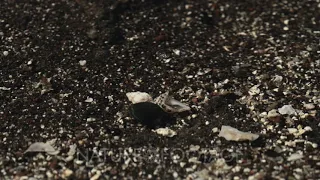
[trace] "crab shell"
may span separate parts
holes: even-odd
[[[161,107],[167,112],[172,113],[178,113],[186,111],[190,111],[190,107],[189,106],[174,99],[170,96],[169,97],[169,92],[167,92],[160,95],[160,96],[155,99],[155,103],[159,105]]]
[[[129,109],[129,111],[132,117],[140,123],[150,128],[162,127],[166,126],[166,125],[174,122],[176,120],[170,114],[164,111],[161,107],[154,103],[150,102],[142,102],[140,103],[132,104]]]
[[[139,92],[140,91],[136,92],[132,92],[126,93],[126,95],[129,100],[130,101],[134,104],[144,102],[152,102],[153,100],[151,96],[147,93],[143,92]]]

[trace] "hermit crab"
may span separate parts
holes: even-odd
[[[132,103],[129,109],[131,116],[136,120],[142,124],[152,128],[165,126],[167,124],[173,122],[175,118],[173,116],[174,113],[178,113],[191,110],[189,106],[174,99],[170,96],[168,92],[162,94],[154,100],[152,98],[148,93],[137,91],[139,92],[130,92],[125,94]]]

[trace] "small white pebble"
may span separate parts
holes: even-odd
[[[246,168],[242,171],[245,173],[249,173],[251,171],[250,168]]]
[[[7,51],[3,51],[3,55],[6,56],[10,53]]]
[[[231,170],[235,172],[240,172],[241,168],[240,166],[236,166]]]
[[[184,168],[183,167],[187,164],[184,162],[180,162],[180,167]]]
[[[88,98],[84,101],[88,103],[89,103],[93,102],[93,98]]]
[[[178,134],[173,130],[172,130],[167,127],[165,128],[159,128],[155,130],[152,131],[155,132],[160,135],[170,137],[176,136]]]
[[[177,55],[179,56],[180,54],[180,50],[174,49],[173,52]]]
[[[294,171],[299,173],[303,173],[303,170],[301,168],[297,168],[295,169],[294,170]]]
[[[79,160],[77,160],[74,162],[78,165],[84,164],[83,163],[83,161]]]
[[[287,129],[290,134],[293,134],[299,131],[295,128],[289,128]]]
[[[236,180],[240,180],[241,179],[237,176],[236,176],[232,179]]]
[[[80,66],[85,66],[86,64],[86,60],[80,60],[79,62]]]
[[[178,173],[177,172],[173,172],[173,177],[176,179],[178,177]]]
[[[304,126],[304,130],[307,131],[312,131],[312,128],[310,126],[306,126],[305,128]]]
[[[121,138],[118,136],[114,136],[113,139],[115,140],[119,140]]]
[[[312,147],[315,148],[319,147],[318,146],[318,144],[314,143],[312,143]]]
[[[101,171],[97,170],[99,171],[96,171],[96,174],[89,179],[91,180],[98,180],[99,179],[101,175]]]
[[[64,179],[68,179],[73,173],[73,171],[69,169],[66,169],[64,170],[62,175]]]
[[[287,139],[287,136],[280,136],[280,139],[284,140]]]
[[[96,120],[95,118],[89,117],[91,118],[87,118],[87,122],[92,122]]]
[[[51,179],[53,176],[53,174],[49,171],[47,171],[46,174],[49,179]]]
[[[283,29],[283,30],[288,31],[289,29],[286,25]]]
[[[260,115],[260,117],[262,117],[267,116],[267,112],[262,112]]]
[[[198,151],[200,148],[200,146],[198,145],[190,145],[189,150],[192,151]]]
[[[214,133],[216,133],[220,130],[216,127],[212,129],[213,134]]]

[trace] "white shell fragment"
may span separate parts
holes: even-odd
[[[311,103],[307,104],[304,104],[304,106],[307,110],[311,110],[315,108],[315,105]]]
[[[94,101],[94,99],[89,97],[85,100],[86,103],[90,103]]]
[[[251,87],[248,92],[251,96],[252,96],[256,95],[260,93],[260,89],[259,88],[258,89],[259,85],[254,85],[256,86]]]
[[[0,87],[0,91],[1,90],[7,91],[12,89],[10,88],[4,87]]]
[[[180,50],[176,49],[175,49],[172,51],[176,54],[175,55],[179,56],[180,54]]]
[[[290,115],[297,115],[296,110],[290,105],[284,105],[283,107],[279,108],[278,107],[278,112],[283,115],[285,114]]]
[[[146,92],[142,92],[136,91],[138,92],[132,92],[126,93],[127,98],[128,96],[129,101],[133,103],[134,104],[142,102],[152,102],[153,100],[151,96],[147,93]]]
[[[159,128],[153,131],[160,135],[170,137],[172,137],[178,134],[174,131],[168,128]]]
[[[71,145],[68,147],[70,148],[67,154],[68,155],[64,160],[67,162],[72,161],[74,159],[74,155],[75,155],[77,149],[77,145],[75,144]]]
[[[34,143],[29,146],[29,148],[23,153],[32,152],[45,152],[50,155],[57,155],[59,152],[59,150],[54,149],[49,143],[37,142]]]
[[[277,86],[280,86],[283,80],[283,77],[278,75],[275,75],[272,80]]]
[[[305,156],[302,155],[297,153],[293,154],[292,154],[286,159],[289,161],[293,161],[301,159]]]
[[[189,109],[191,108],[187,105],[176,100],[169,96],[169,92],[165,92],[167,93],[162,94],[158,97],[155,99],[155,103],[159,105],[161,107],[167,112],[173,113],[177,113],[187,111],[191,110]]]
[[[222,126],[221,130],[218,136],[220,137],[224,137],[226,140],[231,141],[243,141],[247,140],[252,141],[256,140],[259,136],[259,135],[251,133],[239,131],[239,130],[230,126]]]
[[[212,132],[215,133],[219,132],[219,129],[216,127],[212,129]]]
[[[280,116],[280,114],[276,112],[278,111],[274,109],[273,109],[269,111],[267,115],[268,118],[272,118]]]

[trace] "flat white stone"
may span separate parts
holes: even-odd
[[[252,141],[256,140],[259,136],[259,135],[251,133],[239,131],[239,130],[230,126],[222,126],[221,130],[218,136],[220,137],[224,137],[226,140],[231,141],[243,141],[247,140]]]

